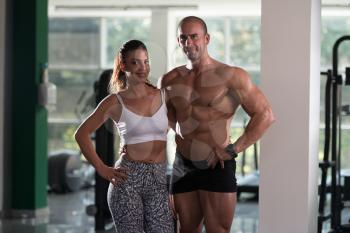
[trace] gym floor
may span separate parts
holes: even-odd
[[[50,210],[50,214],[48,218],[38,219],[24,219],[14,220],[0,219],[0,232],[3,233],[94,233],[94,218],[87,215],[84,208],[94,202],[94,190],[90,188],[73,193],[59,194],[52,193],[48,195],[48,203]],[[249,194],[242,194],[239,202],[237,206],[234,221],[231,229],[231,233],[258,233],[258,204],[254,197]],[[112,225],[108,225],[109,229],[99,233],[116,233]],[[349,220],[350,215],[350,211],[346,211],[343,217],[345,222]],[[324,233],[328,232],[329,226],[328,222],[324,224]]]

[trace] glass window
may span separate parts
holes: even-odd
[[[100,60],[100,48],[99,41],[100,35],[99,19],[95,18],[51,18],[49,21],[49,60],[50,68],[65,68],[88,67],[97,68]]]
[[[147,44],[149,43],[151,22],[150,16],[140,15],[133,15],[129,17],[125,15],[117,17],[104,16],[96,17],[49,17],[49,60],[50,80],[56,84],[58,97],[56,110],[49,113],[49,150],[76,147],[73,137],[74,129],[87,114],[92,111],[91,100],[93,93],[93,84],[98,78],[102,70],[106,68],[112,68],[114,58],[123,42],[133,38],[142,40]],[[259,86],[260,80],[260,16],[212,16],[202,15],[203,19],[207,22],[209,32],[211,39],[208,49],[211,56],[220,61],[242,67],[247,70],[255,83]],[[350,18],[346,16],[328,16],[322,16],[321,59],[322,72],[332,67],[332,48],[335,41],[341,36],[347,34],[350,23]],[[248,119],[247,115],[240,108],[232,125],[234,137],[239,135],[244,124]],[[344,66],[350,64],[350,43],[344,43],[340,48],[340,72],[344,73]],[[177,45],[173,52],[174,61],[172,67],[185,64],[186,60],[180,48]],[[321,128],[324,123],[324,95],[325,77],[321,75]],[[350,117],[343,117],[343,140],[347,140],[349,132],[348,127]],[[343,102],[350,102],[350,93],[347,86],[343,88]],[[349,158],[350,148],[345,142],[342,151],[345,158]],[[320,141],[320,158],[323,153],[323,129],[321,129]],[[176,25],[183,16],[176,18]],[[344,158],[343,162],[350,165]]]
[[[81,123],[82,120],[89,115],[95,106],[95,101],[93,87],[94,83],[98,78],[100,74],[100,70],[66,70],[50,70],[49,74],[51,82],[55,84],[57,88],[57,100],[56,109],[49,113],[49,151],[64,149],[78,149],[73,136],[76,126]]]
[[[260,40],[260,18],[256,17],[235,17],[231,19],[230,31],[231,29],[230,45],[231,43],[230,54],[230,60],[236,65],[244,68],[249,71],[260,71],[260,47],[261,49]],[[258,82],[260,78],[255,76],[253,81]]]
[[[231,17],[230,22],[230,35],[229,40],[230,46],[228,51],[231,63],[236,66],[241,67],[247,71],[255,84],[260,85],[260,51],[261,47],[260,42],[260,17],[237,17]],[[242,126],[244,124],[243,122],[248,120],[249,116],[240,108],[237,112],[235,118],[234,125],[239,125],[240,121]]]
[[[94,87],[95,80],[98,80],[103,69],[109,68],[113,68],[113,61],[118,49],[125,41],[133,38],[142,40],[147,44],[149,36],[150,26],[150,17],[138,16],[133,15],[129,17],[124,14],[123,17],[116,17],[112,18],[104,17],[76,17],[72,18],[64,17],[50,17],[49,22],[49,71],[50,81],[56,85],[57,89],[57,102],[56,109],[49,113],[49,152],[64,149],[79,149],[74,139],[74,133],[78,125],[91,113],[95,106]]]
[[[114,59],[119,49],[125,41],[132,39],[136,39],[140,40],[146,44],[146,47],[149,42],[150,26],[150,17],[141,17],[137,18],[107,18],[107,33],[108,37],[107,48],[107,63],[109,67],[113,67]]]
[[[322,70],[326,71],[327,69],[332,68],[332,52],[333,46],[336,40],[342,36],[349,35],[350,23],[350,17],[346,16],[322,16],[321,39],[321,64]],[[343,68],[345,64],[350,64],[350,43],[344,42],[339,48],[339,63]]]
[[[210,35],[210,41],[208,49],[209,54],[212,56],[216,59],[222,62],[225,62],[225,33],[224,35],[225,30],[224,28],[225,26],[224,17],[203,17],[203,19],[206,23],[207,24],[208,32]]]

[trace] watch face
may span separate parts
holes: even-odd
[[[232,144],[230,144],[224,149],[233,157],[231,158],[236,158],[237,156],[237,154],[235,150],[234,149],[234,144],[230,143]]]
[[[234,149],[234,145],[233,144],[229,144],[226,148],[227,151],[231,152],[235,152]]]

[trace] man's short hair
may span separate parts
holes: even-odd
[[[192,21],[196,21],[200,23],[202,26],[203,30],[206,36],[207,32],[207,26],[203,19],[200,18],[196,16],[188,16],[184,18],[179,22],[178,27],[177,29],[181,28],[182,25],[186,22]]]

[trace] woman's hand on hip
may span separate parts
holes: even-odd
[[[110,167],[105,165],[98,171],[97,171],[101,177],[102,176],[105,179],[112,183],[112,184],[116,186],[118,184],[126,180],[127,178],[127,171],[130,169],[123,167],[119,166],[115,167]]]

